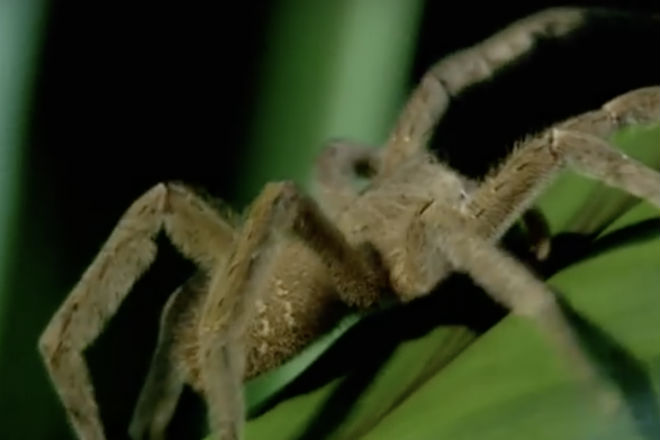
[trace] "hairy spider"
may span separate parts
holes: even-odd
[[[252,205],[243,224],[235,228],[199,196],[182,184],[160,183],[141,196],[128,209],[93,262],[51,320],[40,339],[39,348],[73,428],[81,439],[100,440],[105,438],[82,350],[95,340],[131,288],[156,257],[155,235],[163,229],[177,249],[199,266],[199,272],[172,294],[163,312],[157,348],[129,430],[132,438],[162,438],[185,383],[202,394],[207,403],[212,431],[225,440],[240,439],[243,423],[242,382],[283,362],[328,328],[337,303],[366,309],[388,293],[405,302],[427,294],[454,270],[466,273],[499,303],[533,320],[584,380],[598,381],[596,369],[582,349],[549,288],[518,261],[496,245],[499,239],[564,165],[660,206],[660,174],[617,151],[606,140],[613,131],[631,123],[657,122],[660,114],[660,86],[634,90],[605,103],[602,108],[568,119],[528,139],[482,181],[471,181],[439,162],[425,150],[433,129],[446,111],[451,97],[473,84],[489,78],[495,70],[528,53],[539,38],[562,36],[582,25],[585,11],[570,8],[546,10],[517,22],[478,45],[440,60],[426,73],[408,101],[385,146],[377,151],[347,142],[329,145],[318,160],[318,202],[300,192],[291,182],[268,183]],[[370,184],[358,192],[352,182],[357,173],[368,173]]]

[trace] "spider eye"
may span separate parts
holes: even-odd
[[[371,162],[368,158],[363,158],[355,162],[353,166],[354,172],[357,177],[370,179],[372,177],[376,174],[376,170]]]

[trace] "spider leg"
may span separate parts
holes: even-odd
[[[316,160],[315,179],[316,192],[322,207],[332,217],[341,212],[358,196],[355,179],[362,173],[366,177],[377,173],[378,150],[370,146],[344,139],[329,142]]]
[[[601,109],[572,118],[543,133],[524,142],[472,195],[464,210],[479,235],[496,240],[503,234],[563,166],[568,166],[579,173],[601,180],[607,184],[621,189],[660,207],[660,173],[627,156],[604,140],[616,130],[627,124],[657,122],[660,111],[660,87],[655,86],[636,90],[620,96],[604,105]]]
[[[506,65],[532,51],[539,40],[564,36],[577,29],[584,23],[587,10],[576,8],[553,8],[534,14],[514,23],[480,43],[451,55],[439,61],[429,69],[413,92],[399,117],[382,153],[382,175],[390,174],[399,163],[425,149],[434,128],[446,112],[450,104],[451,99],[473,84],[489,79],[496,70]]]
[[[189,368],[196,347],[197,325],[208,290],[208,285],[205,274],[198,272],[171,295],[162,313],[158,341],[149,372],[136,406],[129,429],[130,436],[135,440],[143,439],[145,432],[149,432],[149,438],[153,440],[164,440],[167,427],[176,408],[184,383],[192,383],[194,378]]]
[[[105,438],[88,370],[83,355],[84,349],[96,339],[106,323],[114,314],[134,283],[151,264],[156,255],[155,236],[163,228],[176,247],[205,270],[211,270],[224,261],[226,252],[233,244],[233,230],[207,204],[180,185],[161,184],[152,188],[132,204],[123,216],[93,262],[48,324],[39,341],[39,348],[49,373],[70,420],[79,438],[90,440],[101,440]]]
[[[285,234],[297,237],[318,253],[339,293],[346,301],[366,306],[375,301],[382,285],[367,256],[347,243],[343,236],[325,217],[311,199],[301,194],[292,183],[269,183],[254,203],[247,219],[236,241],[236,245],[224,272],[216,273],[210,283],[209,294],[199,326],[200,362],[203,385],[208,407],[212,432],[224,440],[240,439],[244,417],[241,386],[245,356],[243,340],[247,323],[254,311],[252,306],[263,292],[263,280],[281,237]]]
[[[558,304],[555,296],[545,283],[538,279],[522,264],[512,256],[497,247],[486,239],[454,231],[441,235],[441,245],[446,252],[446,256],[455,269],[466,273],[498,302],[509,308],[513,313],[530,318],[538,325],[543,334],[564,356],[584,383],[594,389],[601,405],[607,410],[616,409],[621,400],[614,388],[602,380],[595,365],[585,353],[577,337]]]

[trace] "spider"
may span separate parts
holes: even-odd
[[[600,383],[596,369],[582,349],[550,289],[496,243],[564,166],[660,206],[660,174],[611,147],[606,139],[613,131],[632,123],[656,122],[660,113],[660,86],[632,90],[604,104],[601,108],[564,121],[526,140],[481,182],[468,179],[437,160],[425,149],[433,130],[455,96],[472,84],[489,79],[494,71],[530,52],[538,39],[566,35],[581,25],[586,11],[572,8],[544,10],[514,23],[483,42],[437,62],[427,71],[405,106],[384,147],[376,150],[348,142],[332,142],[317,159],[318,200],[311,199],[290,182],[268,183],[251,206],[243,224],[235,226],[215,210],[209,202],[181,183],[159,183],[137,199],[127,210],[90,266],[51,320],[40,338],[39,349],[75,432],[83,440],[106,439],[82,351],[94,341],[132,287],[156,257],[155,236],[162,230],[182,253],[198,265],[198,272],[172,294],[161,315],[159,341],[128,432],[134,438],[163,438],[184,384],[189,384],[206,399],[212,431],[224,440],[241,439],[243,422],[242,381],[273,368],[302,349],[332,324],[339,303],[363,310],[391,295],[404,302],[426,295],[453,271],[466,273],[496,301],[533,321],[584,381]],[[367,175],[369,184],[358,191],[354,183],[356,175]]]

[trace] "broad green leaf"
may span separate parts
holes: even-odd
[[[550,285],[567,296],[577,311],[597,329],[590,343],[605,344],[604,340],[628,354],[629,359],[610,347],[615,356],[606,367],[612,369],[631,368],[622,372],[624,386],[631,386],[628,403],[637,411],[636,417],[646,420],[643,427],[634,421],[629,407],[614,415],[601,414],[594,407],[594,403],[569,373],[570,364],[559,359],[538,334],[532,323],[516,317],[508,317],[469,347],[458,359],[430,381],[364,438],[369,439],[413,439],[436,438],[466,439],[535,438],[560,439],[608,438],[617,439],[650,438],[657,430],[657,411],[658,371],[660,367],[660,323],[658,319],[660,300],[657,289],[660,284],[660,248],[656,239],[612,250],[568,268],[549,280]]]

